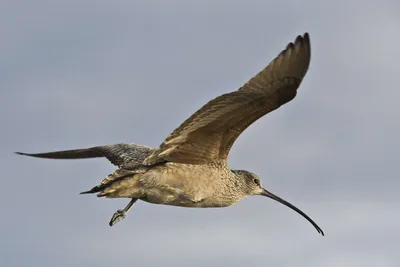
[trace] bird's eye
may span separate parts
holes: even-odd
[[[254,179],[253,182],[258,186],[260,186],[260,181],[258,179]]]

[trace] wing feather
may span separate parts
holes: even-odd
[[[150,147],[134,144],[124,144],[120,143],[122,144],[107,145],[81,149],[70,150],[49,152],[43,153],[28,153],[16,152],[17,154],[41,158],[60,159],[77,159],[90,158],[105,157],[112,163],[117,166],[132,167],[143,163],[144,159],[150,155],[155,149]]]
[[[302,36],[298,36],[294,43],[289,43],[285,49],[265,68],[251,79],[237,91],[222,95],[210,101],[185,121],[168,136],[158,149],[152,152],[150,156],[145,159],[144,163],[149,165],[159,162],[168,161],[192,164],[204,164],[208,162],[225,161],[234,142],[241,133],[256,120],[293,99],[296,95],[297,89],[302,81],[309,67],[311,53],[309,36],[307,32]]]

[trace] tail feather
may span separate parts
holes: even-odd
[[[106,197],[110,195],[110,192],[101,192],[97,194],[97,197]]]
[[[105,178],[103,180],[100,184],[87,191],[82,192],[79,194],[87,194],[100,193],[96,196],[100,197],[105,196],[110,193],[111,193],[116,190],[108,188],[116,182],[121,180],[127,177],[131,176],[135,174],[135,172],[122,169],[117,169],[114,173],[109,175]],[[106,191],[108,192],[103,192]]]
[[[82,192],[79,194],[89,194],[100,193],[97,195],[98,197],[103,196],[104,193],[103,190],[107,189],[110,185],[116,181],[115,179],[114,181],[110,181],[110,182],[106,184],[102,184],[98,185],[87,191]],[[126,176],[119,178],[121,179],[125,177],[127,177]]]
[[[96,186],[91,189],[87,191],[80,192],[79,194],[91,194],[100,192],[100,191],[103,189],[98,186]]]

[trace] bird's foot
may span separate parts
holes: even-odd
[[[125,218],[126,212],[125,210],[117,210],[113,215],[109,223],[110,226],[112,226],[119,222],[120,221]]]

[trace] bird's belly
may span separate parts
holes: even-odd
[[[229,187],[226,186],[226,176],[224,171],[222,174],[215,173],[220,170],[212,166],[193,165],[169,163],[164,166],[150,170],[140,178],[143,185],[143,197],[139,199],[150,203],[188,207],[223,207],[231,205],[237,201],[237,197],[231,194]],[[229,175],[230,170],[226,171]]]
[[[146,196],[141,198],[140,199],[146,202],[156,204],[160,204],[173,206],[188,207],[206,208],[213,207],[224,207],[234,204],[227,201],[221,201],[214,198],[192,198],[181,192],[153,192],[155,193],[148,192]]]

